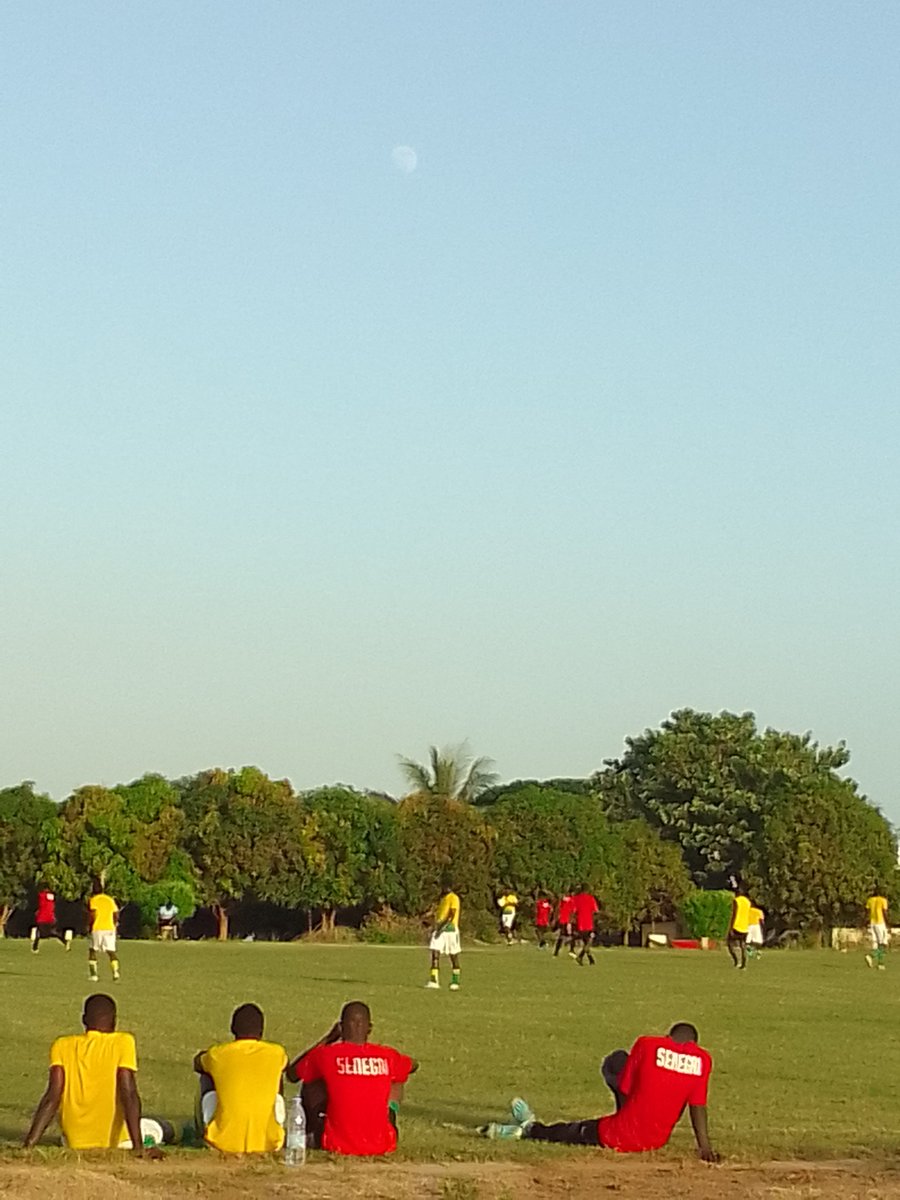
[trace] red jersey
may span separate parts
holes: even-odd
[[[572,904],[577,932],[584,933],[592,931],[594,924],[594,917],[599,911],[599,906],[595,897],[591,893],[584,892],[578,894],[572,898]]]
[[[536,902],[535,909],[535,923],[537,927],[542,928],[549,926],[551,916],[552,908],[551,902],[546,899],[540,899]]]
[[[360,1044],[341,1041],[316,1047],[295,1065],[297,1080],[305,1083],[324,1080],[328,1097],[322,1144],[324,1150],[347,1155],[383,1155],[396,1149],[396,1131],[388,1118],[388,1105],[392,1083],[405,1083],[413,1068],[413,1060],[392,1048],[371,1043]]]
[[[566,895],[560,899],[558,909],[557,920],[560,925],[566,925],[571,918],[573,910],[573,897]]]
[[[38,893],[35,923],[39,925],[44,924],[54,924],[56,920],[55,907],[55,894],[47,890],[43,890]]]
[[[623,1152],[635,1152],[659,1149],[667,1142],[686,1105],[705,1106],[712,1061],[708,1052],[694,1043],[677,1043],[668,1037],[641,1037],[634,1043],[618,1084],[626,1099],[618,1113],[599,1119],[598,1132],[601,1145]]]

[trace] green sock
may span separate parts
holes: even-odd
[[[460,979],[460,972],[458,969],[452,971],[451,983],[454,984],[459,985]]]
[[[875,948],[874,957],[876,962],[879,966],[883,964],[884,956],[884,947],[879,946]]]

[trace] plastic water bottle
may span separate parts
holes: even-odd
[[[287,1107],[285,1133],[285,1142],[283,1158],[284,1165],[290,1167],[304,1166],[306,1159],[306,1123],[305,1112],[299,1095],[290,1099]]]

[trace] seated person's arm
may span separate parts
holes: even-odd
[[[292,1061],[288,1063],[285,1073],[289,1081],[295,1083],[301,1082],[297,1072],[297,1066],[304,1058],[319,1046],[332,1043],[341,1039],[341,1025],[337,1021],[326,1034],[315,1043],[300,1054]]]
[[[60,1066],[51,1066],[47,1086],[39,1102],[30,1127],[24,1139],[24,1147],[31,1148],[38,1142],[50,1122],[56,1114],[62,1097],[65,1077],[64,1069]]]
[[[135,1072],[131,1069],[119,1067],[116,1074],[117,1094],[122,1108],[129,1137],[132,1144],[132,1153],[138,1157],[162,1158],[162,1151],[155,1147],[144,1150],[141,1128],[141,1106],[139,1094],[137,1089]]]
[[[196,1074],[208,1074],[208,1073],[203,1065],[203,1060],[207,1052],[208,1051],[199,1051],[194,1057],[192,1064],[192,1068]]]
[[[691,1122],[697,1144],[699,1157],[705,1162],[715,1162],[719,1161],[719,1156],[712,1148],[709,1140],[706,1107],[699,1105],[690,1105],[689,1109]]]

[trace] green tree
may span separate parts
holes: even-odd
[[[230,913],[236,903],[245,899],[257,899],[287,906],[299,906],[304,900],[312,871],[321,869],[325,858],[308,813],[303,810],[288,781],[274,781],[256,767],[244,767],[237,771],[213,769],[179,783],[186,820],[185,848],[190,855],[198,885],[198,898],[212,909],[217,921],[219,939],[228,937]]]
[[[325,787],[304,794],[301,799],[321,849],[321,859],[306,884],[306,904],[322,909],[322,925],[325,930],[333,930],[336,910],[349,907],[395,904],[399,896],[397,822],[396,806],[388,800],[343,787]]]
[[[7,922],[13,909],[23,901],[42,873],[46,842],[57,814],[56,806],[49,797],[35,793],[33,782],[26,781],[18,785],[0,790],[0,938],[4,935]]]
[[[861,795],[852,781],[833,777],[797,788],[766,816],[759,840],[748,861],[747,878],[752,894],[776,923],[784,927],[819,933],[840,925],[858,925],[863,918],[865,900],[875,889],[896,890],[897,849],[895,836],[884,816]]]
[[[430,746],[428,764],[422,764],[409,758],[399,757],[400,769],[412,792],[447,800],[455,800],[465,803],[474,803],[484,791],[496,783],[498,776],[494,769],[492,760],[485,757],[474,758],[469,754],[466,745],[441,748]]]
[[[678,846],[661,838],[658,832],[641,820],[613,823],[614,845],[612,868],[604,896],[604,918],[609,927],[630,932],[646,922],[673,920],[691,887],[691,879]]]
[[[729,871],[741,872],[758,843],[767,816],[789,796],[800,790],[827,785],[849,758],[845,746],[820,748],[810,737],[770,730],[759,734],[753,714],[701,713],[688,709],[675,712],[658,730],[648,730],[639,737],[626,739],[626,752],[620,759],[608,760],[603,771],[594,776],[594,788],[612,818],[643,818],[665,838],[677,842],[697,885],[722,882]]]
[[[185,822],[185,814],[179,802],[179,794],[174,784],[159,774],[147,774],[137,780],[111,789],[122,799],[125,813],[132,827],[130,861],[136,876],[130,899],[140,907],[143,925],[154,926],[159,905],[171,901],[177,905],[181,919],[189,918],[195,910],[197,902],[197,886],[192,863],[182,844]]]
[[[473,806],[462,801],[418,792],[401,801],[397,808],[398,830],[398,859],[403,911],[411,915],[421,915],[431,910],[437,901],[443,881],[448,881],[459,893],[464,904],[471,910],[491,911],[493,906],[492,893],[493,876],[492,851],[493,835],[479,811]]]
[[[615,835],[608,819],[595,799],[535,784],[512,791],[485,810],[485,819],[493,831],[495,884],[509,884],[524,893],[532,893],[538,888],[559,895],[587,885],[600,894],[605,891],[610,880],[616,855]]]
[[[75,790],[60,806],[57,820],[48,829],[45,875],[53,887],[68,900],[87,898],[94,879],[102,879],[106,888],[121,902],[131,900],[140,881],[132,859],[137,825],[128,812],[122,794],[98,785],[86,785]]]

